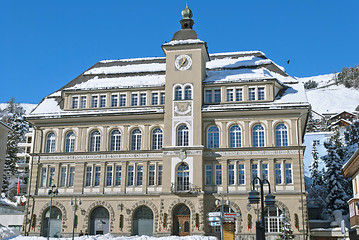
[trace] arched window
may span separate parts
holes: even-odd
[[[276,146],[288,146],[288,133],[287,128],[285,124],[281,123],[282,124],[278,124],[275,129],[276,133],[275,132],[276,140]]]
[[[189,131],[188,127],[184,124],[183,124],[179,126],[177,132],[177,146],[188,146],[189,144]]]
[[[120,131],[116,129],[117,130],[113,130],[110,135],[110,150],[113,151],[118,151],[120,150],[121,140],[121,133]]]
[[[66,134],[65,151],[66,152],[74,152],[75,136],[74,132],[71,131]]]
[[[134,129],[131,134],[131,150],[140,150],[141,148],[141,138],[142,134],[140,129]]]
[[[177,168],[177,181],[176,190],[179,191],[188,191],[190,187],[189,184],[189,166],[185,163],[181,163]]]
[[[252,130],[252,135],[253,147],[264,147],[264,129],[262,125],[258,124],[259,125],[255,125]]]
[[[90,136],[90,144],[89,151],[93,152],[100,151],[101,135],[99,131],[97,130],[96,130],[92,132]]]
[[[161,129],[159,128],[157,128],[153,130],[152,135],[152,149],[154,150],[158,150],[162,148],[163,142],[163,133]]]
[[[283,213],[282,212],[279,208],[275,207],[268,207],[270,208],[266,208],[264,212],[265,227],[265,231],[267,232],[274,233],[280,233],[283,225],[283,221],[281,217],[279,216]]]
[[[177,86],[175,89],[175,100],[181,100],[182,98],[182,87],[181,86]]]
[[[184,99],[187,100],[192,99],[192,87],[190,86],[186,86],[185,88],[184,95]]]
[[[238,125],[234,125],[230,128],[229,132],[230,148],[237,148],[241,147],[241,129]]]
[[[219,130],[217,126],[212,126],[208,128],[207,135],[207,148],[219,148]]]
[[[55,133],[52,132],[48,134],[46,140],[46,153],[50,153],[54,152],[55,148]]]

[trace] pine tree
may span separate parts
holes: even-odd
[[[27,122],[23,119],[24,109],[20,105],[15,103],[13,98],[8,103],[7,107],[3,111],[2,121],[6,123],[12,130],[8,133],[7,147],[4,168],[3,184],[2,188],[2,192],[8,193],[11,183],[11,179],[15,177],[16,179],[17,172],[18,170],[16,166],[16,162],[18,161],[17,153],[23,150],[17,144],[25,139],[25,134],[28,130],[29,126]]]
[[[347,146],[347,159],[345,160],[349,160],[350,158],[359,147],[359,120],[356,120],[354,123],[349,126],[349,130],[348,131],[344,133],[345,138],[345,142]]]
[[[330,213],[335,210],[341,210],[343,214],[348,214],[348,206],[347,202],[352,195],[351,180],[344,178],[343,174],[341,170],[345,160],[346,153],[346,149],[343,145],[339,137],[338,131],[336,129],[335,133],[329,141],[324,143],[324,145],[327,150],[327,155],[322,158],[326,165],[326,171],[323,177],[324,183],[326,186],[326,208]]]
[[[278,240],[287,240],[294,239],[293,229],[292,229],[290,224],[286,218],[285,218],[283,222],[283,225],[281,229],[281,232],[280,232]]]

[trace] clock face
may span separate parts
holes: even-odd
[[[192,60],[190,56],[188,55],[183,54],[176,57],[175,62],[175,66],[177,70],[183,71],[187,70],[191,67],[192,63]]]

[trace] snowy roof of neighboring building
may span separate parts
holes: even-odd
[[[94,91],[108,89],[120,89],[158,87],[164,88],[166,78],[166,57],[152,57],[150,58],[139,58],[115,60],[104,60],[97,63],[84,72],[60,89],[43,99],[41,103],[32,111],[28,117],[57,117],[65,115],[83,114],[112,113],[122,114],[125,110],[121,109],[111,109],[71,111],[66,111],[60,106],[62,103],[62,92],[85,91]],[[279,66],[265,56],[265,54],[259,51],[245,51],[241,52],[218,53],[210,54],[211,61],[206,63],[207,75],[203,82],[206,85],[214,84],[261,81],[274,81],[283,86],[283,91],[280,91],[274,102],[260,103],[256,103],[256,106],[271,108],[277,108],[282,104],[284,108],[294,104],[308,104],[303,85],[297,79],[287,75],[282,67]],[[152,107],[142,109],[143,112],[159,112],[164,111]],[[142,111],[138,108],[131,109],[126,107],[126,112],[131,112]],[[241,104],[241,107],[248,108],[254,104]],[[218,105],[206,107],[207,110],[218,107]],[[231,107],[222,105],[223,108]]]
[[[344,176],[348,178],[348,177],[352,177],[355,173],[359,171],[359,148],[358,148],[347,162],[344,164],[342,168],[344,173]]]
[[[355,117],[355,114],[345,111],[343,111],[329,118],[331,119],[335,118],[345,113],[349,114]]]
[[[352,124],[352,122],[344,119],[340,119],[337,121],[333,122],[330,126],[336,125],[341,122],[344,122],[350,125]]]

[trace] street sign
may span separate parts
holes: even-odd
[[[223,220],[225,222],[232,222],[236,221],[236,218],[232,217],[224,217]]]
[[[219,222],[210,222],[210,224],[208,225],[213,226],[219,226],[222,224]]]
[[[240,214],[238,213],[224,213],[224,217],[240,217]]]
[[[219,217],[208,217],[208,221],[219,221],[222,219]]]
[[[221,212],[208,212],[207,215],[209,217],[220,217],[221,216]]]

